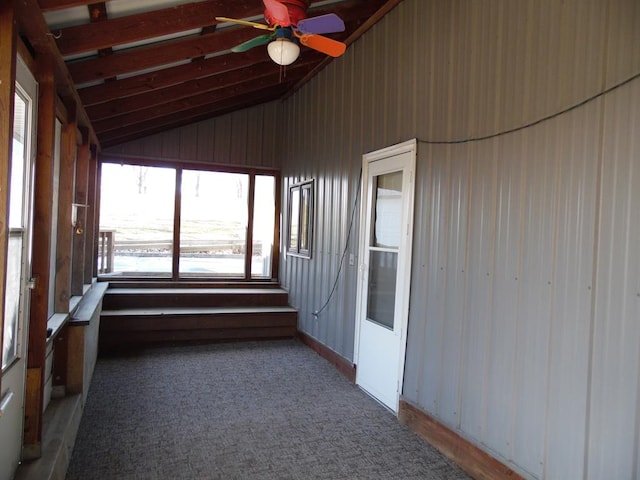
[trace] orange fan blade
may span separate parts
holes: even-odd
[[[301,43],[308,47],[326,54],[333,57],[338,57],[344,54],[346,50],[346,44],[320,35],[308,34],[304,34],[299,36]]]

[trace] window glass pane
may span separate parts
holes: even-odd
[[[298,239],[299,231],[300,199],[300,187],[290,189],[289,208],[289,250],[297,252],[299,247]]]
[[[100,219],[101,240],[105,238],[113,238],[113,264],[110,272],[104,273],[158,276],[170,276],[172,271],[172,254],[175,182],[175,170],[171,168],[110,164],[106,163],[102,165]],[[100,242],[100,264],[104,265],[111,251],[110,242]]]
[[[20,294],[22,246],[23,244],[22,232],[10,234],[8,246],[7,269],[7,277],[5,295],[4,332],[2,358],[2,367],[3,369],[17,357],[18,353],[18,321]]]
[[[397,248],[400,243],[402,203],[402,171],[377,176],[374,180],[374,189],[373,193],[374,197],[374,227],[372,230],[372,246],[392,248]]]
[[[393,330],[394,324],[395,295],[396,285],[397,263],[398,253],[392,252],[370,251],[369,268],[367,310],[367,319]]]
[[[248,175],[234,173],[184,170],[182,176],[182,185],[181,194],[182,202],[180,236],[180,275],[240,276],[244,277],[248,212]]]
[[[256,175],[255,180],[253,231],[253,245],[252,250],[253,254],[251,264],[251,276],[255,277],[271,278],[271,270],[272,252],[274,233],[275,205],[275,176]]]
[[[300,221],[300,251],[308,251],[310,248],[310,217],[309,219],[311,205],[310,204],[311,200],[310,195],[311,191],[310,186],[304,185],[301,190]]]
[[[27,124],[27,116],[28,112],[26,100],[16,92],[15,97],[14,126],[13,135],[10,193],[9,214],[9,228],[23,228],[24,175],[25,157],[25,139]]]
[[[9,233],[7,253],[7,265],[5,294],[4,327],[2,346],[2,370],[19,355],[19,347],[18,334],[22,276],[22,259],[25,230],[24,198],[25,194],[25,168],[27,153],[26,143],[29,108],[28,101],[16,92],[13,128],[13,137],[11,167],[11,175],[9,197]]]
[[[52,215],[51,219],[58,219],[58,214],[60,174],[60,151],[61,143],[62,125],[60,121],[56,119],[55,126],[55,137],[53,167],[53,180]],[[57,241],[58,221],[53,221],[51,231],[50,258],[49,290],[48,301],[48,318],[54,314],[55,306],[55,290]]]

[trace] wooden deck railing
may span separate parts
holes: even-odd
[[[99,235],[98,264],[98,270],[100,274],[111,273],[114,271],[114,259],[116,251],[126,255],[131,255],[130,251],[140,251],[141,255],[144,251],[154,250],[167,251],[167,255],[171,255],[172,244],[171,240],[120,240],[116,243],[115,236],[116,230],[100,230]],[[244,240],[224,239],[226,240],[185,240],[181,242],[180,253],[210,252],[227,253],[230,249],[233,254],[243,254],[245,251]],[[254,243],[252,251],[254,255],[261,255],[263,248],[263,244],[259,242]]]
[[[114,258],[114,248],[115,230],[102,230],[99,232],[98,267],[98,272],[101,274],[113,272]]]

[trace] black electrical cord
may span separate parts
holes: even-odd
[[[640,72],[623,81],[588,98],[567,108],[518,127],[483,136],[464,139],[445,141],[435,141],[423,140],[417,139],[418,143],[433,145],[448,145],[461,144],[486,140],[517,132],[537,125],[562,115],[585,105],[635,80],[640,77]],[[320,309],[313,312],[313,316],[317,319],[320,313],[325,310],[335,292],[348,248],[349,241],[355,216],[355,210],[361,189],[362,169],[360,169],[358,185],[351,216],[347,237],[336,277],[331,291],[327,299]]]
[[[418,140],[419,143],[433,145],[446,145],[461,144],[486,140],[517,132],[529,128],[547,121],[562,115],[585,105],[631,82],[640,77],[640,72],[627,79],[584,100],[558,112],[554,113],[518,127],[516,127],[503,131],[479,137],[474,137],[466,139],[443,141]]]
[[[355,212],[360,194],[362,179],[362,167],[360,170],[357,189],[352,209],[350,222],[344,248],[334,283],[330,293],[327,299],[320,309],[313,312],[314,319],[317,319],[320,313],[322,313],[328,305],[332,297],[335,292],[347,252],[355,216]]]

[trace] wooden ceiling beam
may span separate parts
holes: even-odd
[[[313,55],[299,61],[289,67],[281,73],[279,66],[270,61],[252,65],[246,68],[234,70],[220,74],[192,80],[165,88],[160,88],[143,94],[127,97],[96,105],[87,108],[87,112],[94,122],[135,111],[142,110],[167,103],[167,99],[178,100],[209,92],[222,90],[245,84],[254,83],[261,78],[268,84],[275,84],[281,81],[288,81],[292,78],[301,79],[318,61],[321,55]]]
[[[80,89],[79,95],[86,106],[90,106],[152,91],[158,88],[166,88],[196,78],[219,74],[242,68],[255,63],[265,62],[268,58],[262,50],[254,49],[248,52],[240,54],[229,54],[193,62],[186,64],[130,77],[112,82]]]
[[[285,84],[276,82],[270,77],[264,77],[248,83],[239,84],[229,88],[205,93],[169,102],[149,108],[128,113],[95,122],[94,126],[99,135],[109,131],[121,129],[154,118],[173,115],[178,112],[209,104],[213,104],[236,97],[242,97],[266,90],[277,89]],[[303,71],[291,76],[287,84],[290,84],[305,75]]]
[[[226,0],[208,0],[204,2],[184,4],[158,10],[154,10],[138,14],[108,19],[98,24],[86,24],[69,27],[60,30],[57,44],[62,56],[72,55],[154,38],[217,24],[215,16],[225,16],[231,7],[235,15],[242,17],[249,17],[262,14],[264,10],[263,4],[248,0],[234,1],[232,8]]]
[[[193,36],[117,52],[107,57],[93,57],[89,59],[70,62],[68,66],[76,84],[88,83],[124,74],[143,70],[184,60],[226,51],[243,42],[261,34],[256,29],[241,27],[231,27],[206,35]],[[353,28],[351,22],[357,22],[376,13],[382,0],[371,0],[363,3],[361,0],[347,2],[340,8],[334,8],[349,27]],[[338,39],[346,39],[346,34],[339,34],[332,37]],[[263,59],[267,59],[266,49],[257,49],[263,52]],[[313,13],[321,14],[324,10]]]
[[[194,123],[238,110],[255,106],[279,99],[290,87],[292,83],[283,83],[266,90],[255,92],[249,95],[244,95],[239,97],[229,98],[213,104],[208,104],[166,116],[160,117],[136,124],[121,130],[115,130],[100,135],[105,148],[118,144],[144,137],[167,130]]]
[[[43,12],[71,8],[81,6],[88,5],[95,2],[95,0],[38,0],[38,4]]]
[[[237,28],[232,28],[206,35],[193,36],[117,52],[107,57],[93,57],[87,60],[72,61],[68,64],[69,70],[76,84],[82,84],[169,64],[229,50],[233,46],[239,44],[252,38],[256,35],[253,29]],[[264,57],[268,58],[265,50]]]
[[[70,116],[75,114],[81,126],[87,127],[89,134],[89,142],[99,147],[99,143],[87,114],[81,102],[73,81],[46,23],[36,0],[16,0],[15,4],[18,22],[23,32],[37,56],[49,57],[53,63],[58,94],[64,98],[72,98],[76,106],[76,112],[69,112]]]

